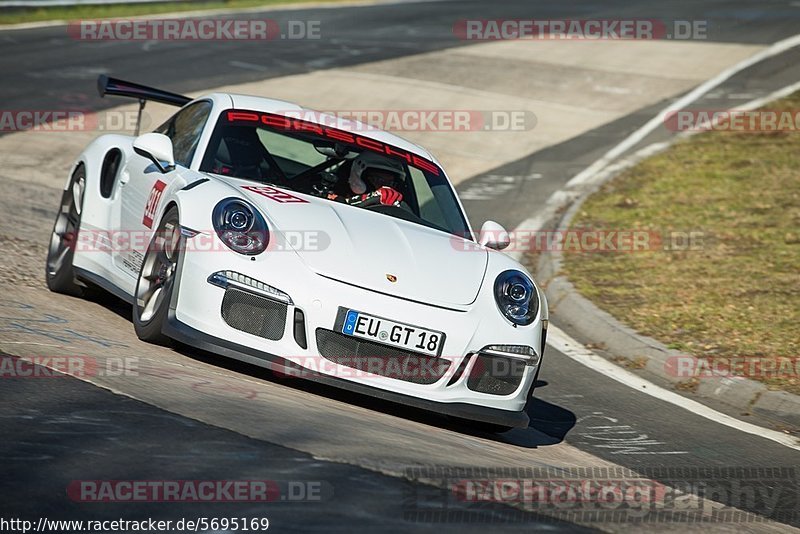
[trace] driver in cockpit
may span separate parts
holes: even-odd
[[[348,185],[353,196],[338,195],[332,192],[327,195],[329,199],[358,206],[373,205],[399,206],[404,196],[397,190],[401,188],[406,175],[402,164],[398,161],[384,157],[376,153],[365,150],[353,160],[348,181]]]

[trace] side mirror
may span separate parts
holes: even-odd
[[[509,246],[510,242],[510,236],[504,227],[495,221],[489,220],[481,226],[479,243],[485,247],[497,250],[502,250]]]
[[[175,168],[175,164],[173,152],[173,147],[170,138],[165,135],[157,133],[147,133],[136,138],[133,143],[133,149],[139,155],[152,161],[161,172],[165,173]]]

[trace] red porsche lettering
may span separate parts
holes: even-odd
[[[439,176],[440,170],[436,164],[421,157],[371,138],[332,128],[322,126],[315,123],[269,113],[260,113],[241,111],[228,111],[226,116],[229,122],[259,122],[266,126],[287,130],[302,132],[312,132],[330,139],[351,144],[387,155],[403,158],[409,164]]]
[[[249,112],[245,112],[229,111],[227,115],[229,122],[240,121],[244,121],[259,122],[259,116],[257,113]]]

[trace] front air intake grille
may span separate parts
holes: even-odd
[[[223,318],[227,324],[236,329],[270,340],[280,340],[284,335],[287,313],[287,305],[249,292],[233,288],[227,288],[222,302],[221,313]]]
[[[445,375],[450,365],[450,360],[411,352],[401,349],[349,336],[329,330],[318,328],[316,332],[316,340],[320,355],[337,364],[373,374],[423,385],[433,384]]]
[[[469,374],[467,385],[469,389],[478,392],[496,395],[508,395],[515,392],[519,386],[524,375],[526,366],[524,360],[479,354]]]

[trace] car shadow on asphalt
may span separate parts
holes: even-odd
[[[531,422],[527,429],[515,429],[499,434],[487,432],[471,427],[470,422],[460,420],[425,410],[416,408],[300,378],[286,376],[258,366],[227,358],[220,358],[218,355],[180,344],[174,344],[173,349],[185,356],[204,363],[220,367],[255,378],[364,408],[431,426],[526,448],[534,448],[560,443],[575,424],[577,418],[573,412],[534,397],[527,408]],[[545,382],[540,381],[538,387],[546,386]]]
[[[469,421],[460,420],[425,410],[416,408],[300,378],[286,376],[258,366],[227,358],[178,343],[173,343],[173,349],[186,357],[211,365],[298,390],[431,426],[524,448],[534,448],[559,444],[576,424],[576,415],[567,408],[550,403],[534,396],[526,408],[531,422],[527,428],[518,428],[502,433],[491,433],[473,427]],[[90,299],[123,318],[131,321],[131,306],[109,295]],[[536,384],[536,390],[549,386],[546,381],[539,380]]]

